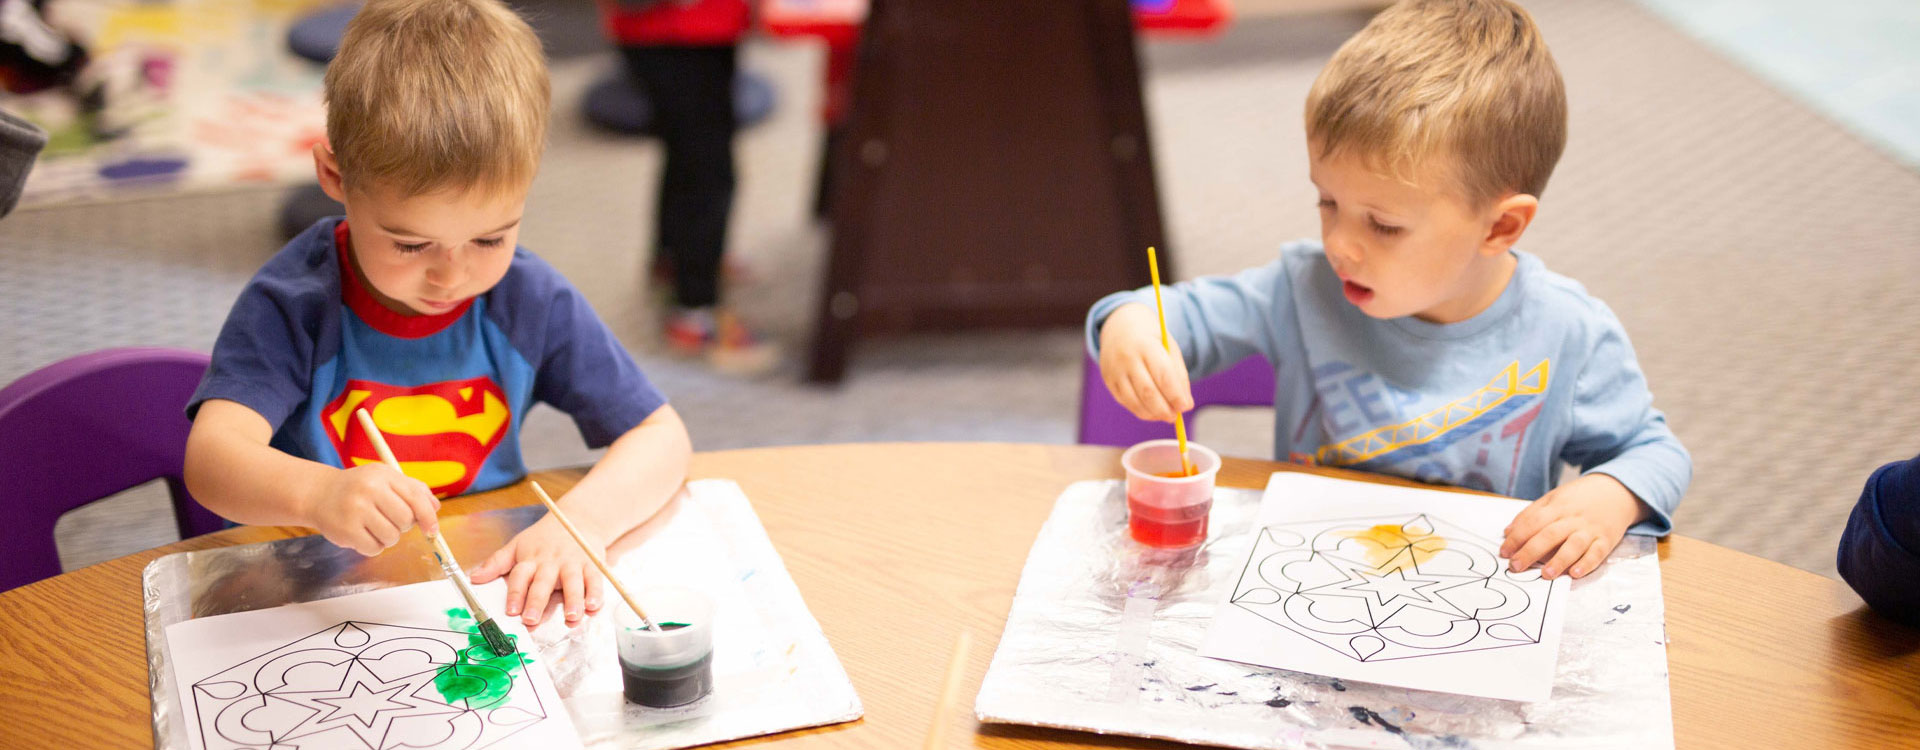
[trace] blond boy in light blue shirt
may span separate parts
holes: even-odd
[[[1408,0],[1385,10],[1335,54],[1308,93],[1306,125],[1311,178],[1318,190],[1322,238],[1285,247],[1277,261],[1230,277],[1197,279],[1166,290],[1167,323],[1181,356],[1162,350],[1151,291],[1121,292],[1097,302],[1088,316],[1088,344],[1114,397],[1139,418],[1167,421],[1192,407],[1188,365],[1204,376],[1257,353],[1276,366],[1276,457],[1466,486],[1535,500],[1507,529],[1500,553],[1516,571],[1540,563],[1545,577],[1590,575],[1628,531],[1664,535],[1691,476],[1691,459],[1656,409],[1625,332],[1608,307],[1515,246],[1538,213],[1542,191],[1565,145],[1567,108],[1559,71],[1527,12],[1507,0]],[[1561,464],[1577,465],[1582,475],[1561,485]]]

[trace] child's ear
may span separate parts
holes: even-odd
[[[312,146],[318,181],[326,195],[340,203],[345,204],[344,182],[336,159],[328,144],[323,141]]]
[[[1504,253],[1517,243],[1537,213],[1538,201],[1536,196],[1522,193],[1508,195],[1498,200],[1490,210],[1492,219],[1481,249],[1484,254],[1493,255]]]

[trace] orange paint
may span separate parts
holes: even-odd
[[[1367,529],[1345,532],[1346,538],[1369,542],[1377,546],[1370,547],[1367,553],[1368,562],[1377,568],[1389,572],[1402,569],[1425,562],[1447,546],[1446,539],[1428,531],[1423,533],[1409,531],[1399,524],[1380,524]]]

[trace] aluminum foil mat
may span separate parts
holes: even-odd
[[[675,514],[662,529],[612,564],[628,588],[670,584],[692,587],[715,598],[715,690],[709,697],[675,709],[653,709],[624,702],[610,612],[572,629],[553,616],[531,635],[586,747],[669,750],[854,720],[864,712],[854,688],[738,485],[726,480],[693,481],[668,512]],[[401,544],[371,559],[313,536],[170,555],[154,560],[144,571],[144,600],[155,747],[186,750],[188,710],[178,696],[165,641],[166,627],[188,619],[321,599],[441,578],[427,543],[418,535],[408,535]],[[527,506],[446,518],[441,532],[458,559],[471,567],[547,512],[542,506]],[[609,586],[609,606],[623,606]]]
[[[1628,536],[1599,571],[1572,583],[1552,699],[1531,704],[1366,684],[1197,656],[1212,618],[1249,554],[1261,491],[1217,489],[1206,544],[1174,553],[1146,548],[1128,538],[1123,482],[1077,482],[1061,495],[1029,554],[1003,635],[974,706],[980,721],[1032,725],[1257,750],[1307,748],[1672,748],[1674,744],[1659,566],[1653,538]]]

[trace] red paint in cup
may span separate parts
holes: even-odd
[[[1220,465],[1219,455],[1189,440],[1188,456],[1197,470],[1192,476],[1184,475],[1177,442],[1173,440],[1156,440],[1136,444],[1122,455],[1122,464],[1127,476],[1128,521],[1130,534],[1134,540],[1151,547],[1173,549],[1191,547],[1204,541],[1207,535],[1216,474]]]

